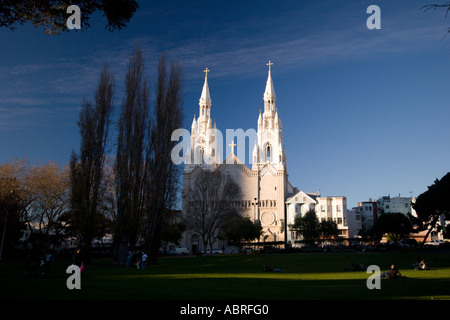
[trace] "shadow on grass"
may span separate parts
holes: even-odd
[[[440,267],[428,272],[413,272],[409,266],[413,256],[384,255],[310,255],[213,257],[209,258],[161,259],[157,265],[141,270],[134,268],[112,267],[109,260],[102,260],[88,267],[86,272],[82,274],[81,290],[70,290],[65,286],[68,275],[64,272],[71,261],[57,261],[49,275],[26,278],[23,273],[23,262],[0,263],[0,299],[41,300],[51,299],[64,300],[80,299],[91,300],[252,300],[324,300],[419,299],[450,299],[450,273],[448,257],[438,257],[433,264]],[[393,280],[381,279],[381,289],[369,290],[366,285],[367,278],[371,275],[363,271],[343,271],[349,262],[356,259],[361,263],[387,265],[394,260],[401,266],[407,278]],[[285,273],[266,273],[261,270],[264,263],[285,268]]]

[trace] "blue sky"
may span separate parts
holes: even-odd
[[[140,7],[126,29],[114,32],[104,31],[105,19],[99,14],[91,17],[91,28],[81,31],[71,31],[58,36],[46,36],[43,31],[27,24],[14,31],[0,28],[0,163],[15,157],[45,162],[51,159],[62,164],[68,163],[72,150],[79,150],[79,135],[76,123],[83,97],[92,98],[101,68],[105,62],[109,62],[116,77],[116,112],[122,100],[124,76],[128,59],[137,43],[143,48],[148,78],[153,88],[156,78],[156,65],[161,52],[167,51],[169,59],[181,61],[184,72],[184,103],[185,127],[189,129],[194,114],[198,114],[198,103],[204,79],[203,69],[210,68],[208,78],[212,102],[212,114],[219,130],[256,128],[267,76],[267,61],[273,61],[272,75],[277,96],[277,107],[282,123],[289,178],[293,185],[306,192],[321,190],[322,195],[347,196],[349,209],[361,201],[388,195],[417,196],[450,170],[450,96],[449,63],[450,36],[443,37],[450,23],[444,11],[420,11],[430,1],[362,1],[233,1],[140,1]],[[369,30],[366,26],[367,6],[377,4],[381,10],[381,30]],[[114,138],[110,152],[114,152]]]

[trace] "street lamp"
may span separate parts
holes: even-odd
[[[252,205],[254,208],[254,223],[262,224],[261,223],[259,217],[259,202],[257,198],[255,196],[253,204]],[[260,238],[258,236],[258,242],[260,242]],[[257,211],[258,209],[258,213]]]

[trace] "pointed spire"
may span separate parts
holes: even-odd
[[[209,107],[211,106],[211,101],[208,83],[207,80],[207,74],[211,71],[207,68],[204,70],[205,74],[205,81],[204,83],[202,93],[199,102],[200,105],[205,105]]]
[[[191,128],[192,133],[196,132],[197,127],[197,123],[196,118],[194,113],[194,117]]]
[[[266,86],[264,94],[264,100],[266,101],[270,101],[274,102],[276,100],[276,96],[272,79],[271,74],[271,65],[273,65],[273,64],[270,60],[268,64],[269,68],[267,82],[266,81]]]

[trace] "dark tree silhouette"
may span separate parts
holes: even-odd
[[[145,67],[141,49],[137,47],[130,58],[125,83],[125,94],[118,123],[118,134],[115,169],[115,176],[117,207],[117,215],[114,240],[115,251],[114,258],[115,262],[121,265],[125,264],[128,242],[133,250],[140,232],[145,209],[148,205],[146,199],[148,188],[150,184],[147,172],[148,168],[147,153],[147,147],[150,143],[148,135],[150,122],[149,117],[149,90],[144,74]]]
[[[436,226],[441,215],[444,214],[447,219],[450,218],[450,202],[449,198],[450,192],[450,172],[440,179],[436,179],[433,185],[428,186],[428,190],[418,196],[416,200],[412,205],[416,212],[418,217],[418,221],[421,225],[421,230],[428,230],[424,238],[424,241]]]
[[[2,0],[0,3],[0,27],[5,27],[11,30],[16,30],[17,26],[29,22],[37,28],[42,27],[47,34],[56,34],[68,31],[66,21],[70,15],[65,12],[70,5],[76,5],[80,8],[81,14],[81,29],[90,27],[89,19],[93,13],[99,11],[103,13],[107,20],[106,26],[110,31],[119,30],[125,27],[139,7],[136,1],[132,0],[75,0],[71,1],[63,0],[24,0],[20,1],[14,0]]]
[[[113,107],[114,84],[115,85],[113,74],[111,74],[106,64],[101,74],[97,90],[95,94],[95,105],[85,99],[83,102],[78,123],[81,139],[80,154],[73,153],[70,161],[71,179],[71,201],[72,221],[74,229],[77,230],[79,241],[79,247],[83,249],[83,254],[88,260],[92,241],[96,235],[103,218],[100,207],[102,201],[101,188],[105,163],[106,159],[105,155],[107,147],[109,129]]]
[[[450,12],[450,2],[445,2],[447,3],[437,4],[432,4],[426,5],[421,8],[424,12],[426,12],[433,9],[434,10],[442,8],[446,9],[445,17],[447,17],[449,12]],[[450,26],[447,30],[447,31],[443,38],[448,34],[450,33]]]
[[[171,138],[173,131],[182,127],[183,123],[182,88],[182,70],[179,63],[173,62],[170,67],[170,71],[167,70],[166,54],[164,53],[159,60],[158,69],[158,78],[156,86],[156,98],[153,117],[153,124],[150,131],[150,143],[146,161],[149,166],[148,175],[151,183],[147,197],[147,223],[145,239],[145,249],[150,255],[150,263],[155,264],[161,244],[160,234],[162,221],[165,210],[173,207],[179,187],[179,176],[181,172],[181,167],[174,164],[171,157],[171,152],[176,143]]]

